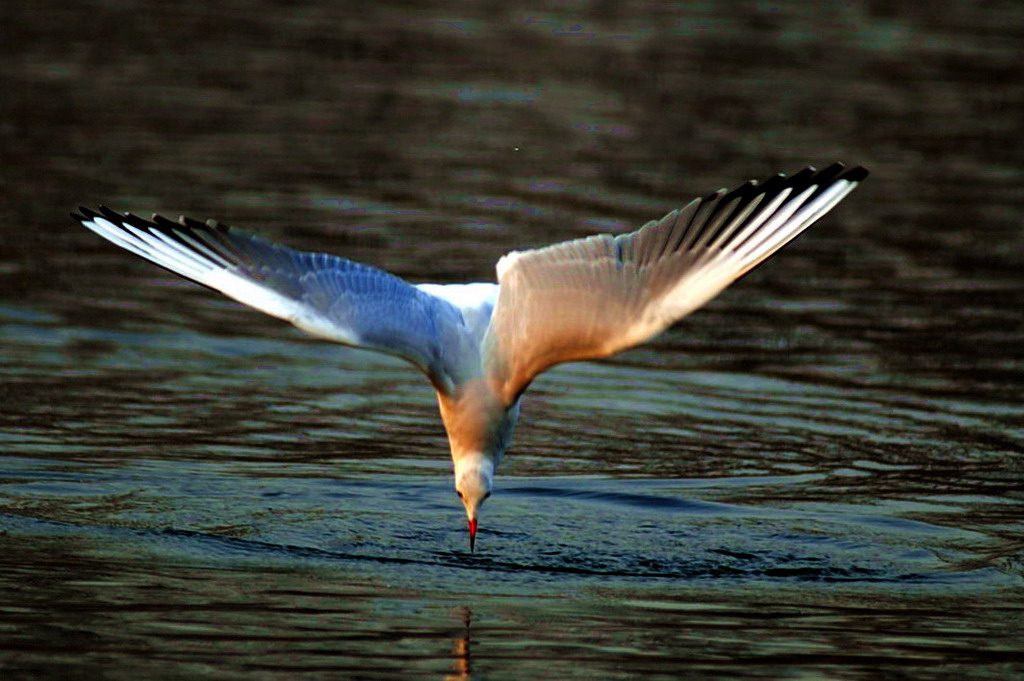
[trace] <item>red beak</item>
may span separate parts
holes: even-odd
[[[477,530],[477,519],[473,518],[468,521],[469,532],[470,548],[471,552],[475,552],[475,541]]]

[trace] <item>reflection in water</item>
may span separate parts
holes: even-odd
[[[464,628],[462,636],[455,639],[452,648],[453,661],[452,666],[453,673],[445,675],[446,681],[466,681],[471,678],[471,637],[472,611],[469,606],[463,606],[457,609],[461,615]]]

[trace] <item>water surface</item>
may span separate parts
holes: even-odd
[[[941,11],[862,4],[820,10],[752,5],[739,14],[705,5],[658,9],[634,3],[520,8],[462,3],[437,8],[378,3],[354,13],[339,6],[148,4],[132,9],[82,0],[51,8],[7,9],[0,70],[10,83],[0,108],[0,548],[0,669],[7,678],[829,678],[1010,678],[1024,673],[1024,456],[1024,277],[1019,114],[1024,97],[1019,48],[1024,17],[1014,4],[939,3]],[[446,441],[429,384],[398,360],[322,343],[162,272],[106,244],[63,216],[78,203],[217,218],[298,247],[347,255],[418,282],[491,280],[495,260],[508,250],[637,226],[718,186],[836,159],[870,166],[870,180],[805,237],[656,341],[608,361],[561,366],[537,380],[524,401],[522,423],[483,515],[477,554],[467,552],[464,517],[452,489]]]

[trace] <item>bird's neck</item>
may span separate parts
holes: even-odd
[[[440,411],[449,439],[453,460],[457,461],[470,456],[483,456],[493,461],[495,466],[509,443],[518,414],[518,402],[509,409],[504,406],[488,382],[483,379],[472,379],[450,394],[438,393]]]

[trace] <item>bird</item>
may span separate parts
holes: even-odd
[[[813,167],[713,192],[631,232],[588,236],[533,249],[510,251],[496,262],[496,281],[458,284],[410,283],[381,269],[331,254],[298,251],[213,220],[203,222],[183,216],[176,222],[155,214],[148,220],[101,206],[96,211],[83,207],[70,216],[105,239],[165,269],[293,325],[315,337],[400,357],[422,371],[433,385],[450,446],[455,490],[466,512],[470,553],[475,551],[480,508],[492,494],[497,467],[511,442],[524,392],[540,373],[558,364],[607,357],[646,342],[701,306],[807,229],[840,202],[868,176],[868,169],[835,163],[818,171]]]

